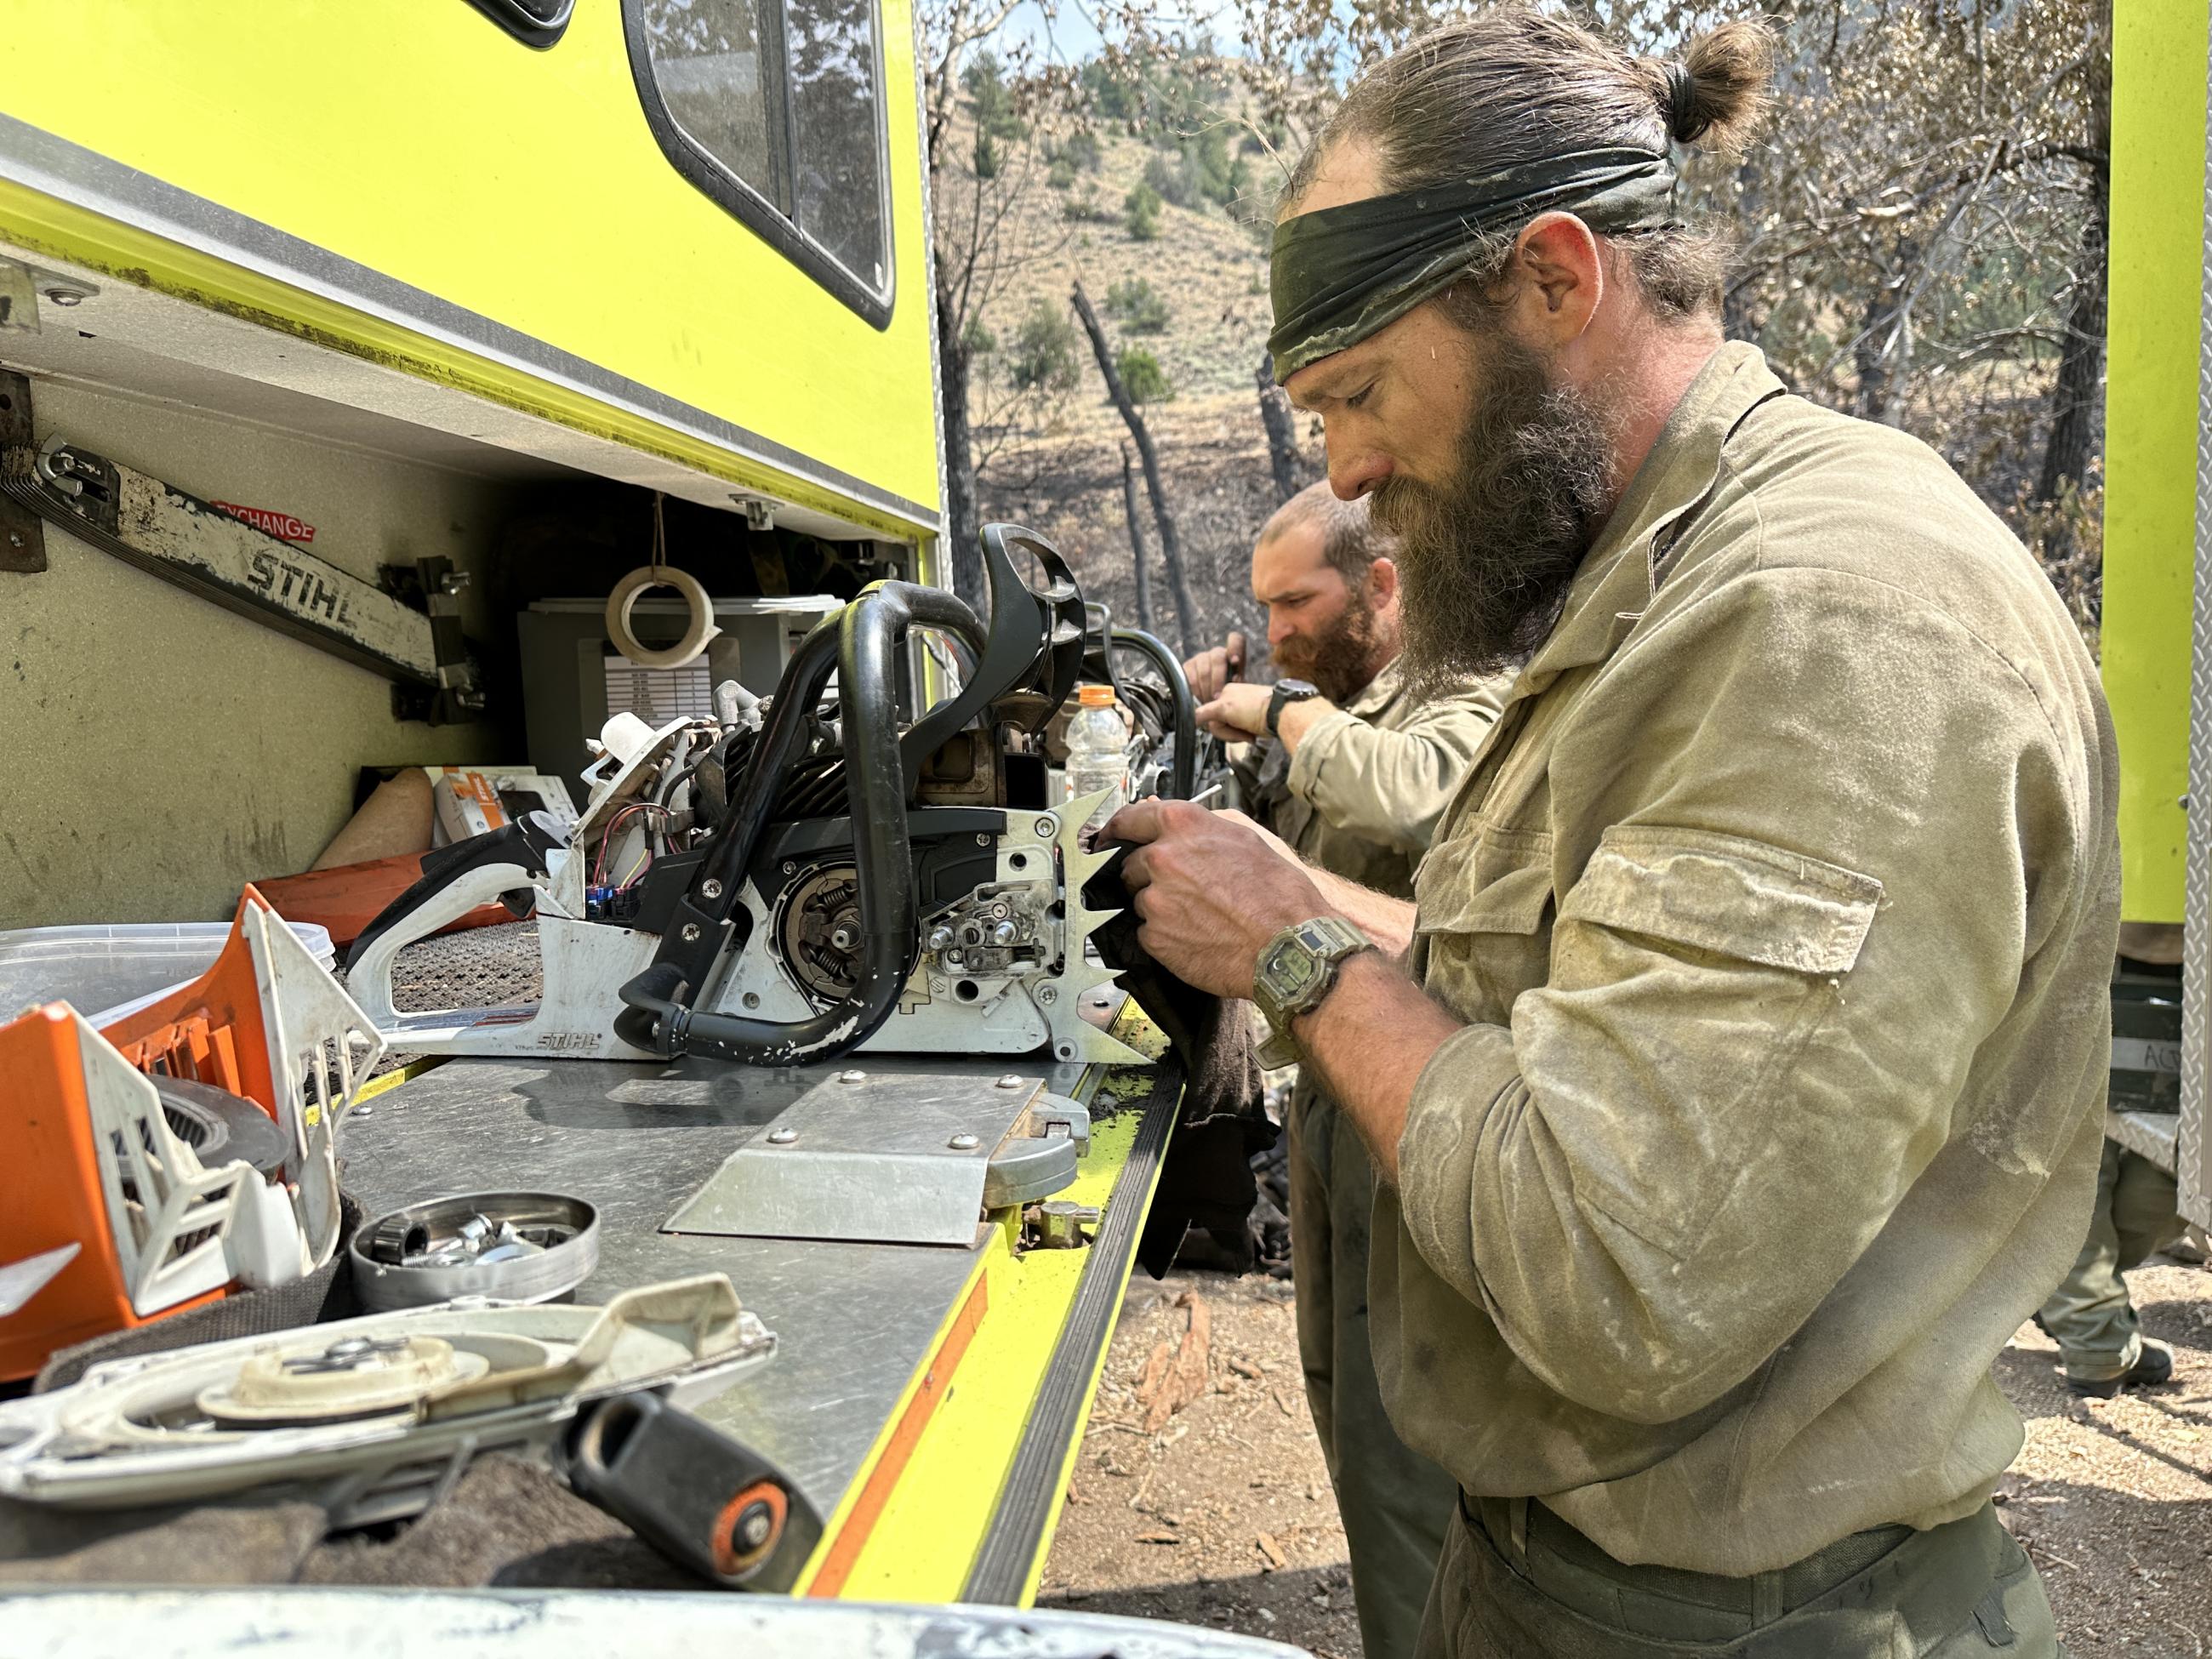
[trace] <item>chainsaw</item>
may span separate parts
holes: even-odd
[[[1058,799],[1044,735],[1086,673],[1123,685],[1116,655],[1135,652],[1151,668],[1128,684],[1134,790],[1187,796],[1195,746],[1192,702],[1178,662],[1159,641],[1088,605],[1060,554],[1029,531],[991,525],[981,537],[992,607],[988,627],[954,594],[913,583],[879,580],[817,626],[794,651],[772,696],[757,699],[730,681],[716,689],[714,717],[648,727],[631,715],[610,720],[586,810],[572,827],[541,813],[424,855],[422,878],[371,923],[348,956],[348,987],[394,1049],[428,1054],[655,1059],[692,1054],[768,1066],[821,1063],[853,1051],[975,1054],[1048,1054],[1057,1061],[1142,1061],[1096,1017],[1117,976],[1090,949],[1092,931],[1110,915],[1084,903],[1084,884],[1111,856],[1085,844],[1085,828],[1108,798]],[[401,951],[494,901],[536,921],[544,989],[534,1005],[402,1013],[393,1005],[393,971]],[[898,670],[910,633],[948,638],[967,657],[965,681],[908,722],[900,720]],[[1014,563],[1018,550],[1039,574],[1026,580]]]

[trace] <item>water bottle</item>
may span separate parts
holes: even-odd
[[[1079,708],[1068,727],[1066,776],[1068,799],[1079,799],[1106,789],[1112,792],[1085,822],[1086,830],[1102,823],[1125,803],[1127,784],[1127,734],[1111,686],[1085,684],[1079,691]]]

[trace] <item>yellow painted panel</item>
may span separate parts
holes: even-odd
[[[616,0],[586,0],[558,46],[536,52],[505,36],[463,0],[399,0],[383,5],[269,7],[263,0],[194,0],[190,5],[82,0],[60,24],[0,31],[0,112],[463,307],[927,507],[939,500],[910,0],[882,0],[896,296],[889,329],[879,333],[678,173],[659,149],[637,100]]]
[[[1003,1484],[1091,1256],[1089,1250],[1039,1250],[1017,1257],[1007,1252],[1002,1231],[987,1261],[989,1309],[841,1593],[850,1599],[936,1602],[957,1599],[999,1504]],[[1148,1207],[1152,1184],[1119,1194],[1115,1188],[1135,1140],[1137,1115],[1127,1113],[1097,1125],[1076,1183],[1059,1196],[1103,1208],[1109,1201]],[[1061,1489],[1079,1443],[1103,1358],[1092,1369],[1059,1474]],[[1030,1601],[1060,1510],[1054,1504],[1024,1588],[1023,1603]],[[1110,1098],[1115,1076],[1100,1098]]]
[[[2104,608],[2101,635],[2103,678],[2120,738],[2125,915],[2133,921],[2181,921],[2185,836],[2193,571],[2200,291],[2203,275],[2207,65],[2206,0],[2137,0],[2115,8]]]

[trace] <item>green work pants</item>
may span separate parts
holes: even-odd
[[[2176,1179],[2148,1159],[2106,1141],[2088,1234],[2071,1271],[2045,1302],[2039,1314],[2044,1327],[2060,1345],[2064,1370],[2075,1381],[2099,1382],[2120,1377],[2134,1366],[2142,1352],[2138,1322],[2122,1274],[2181,1237],[2185,1225],[2177,1214]]]
[[[1792,1567],[1750,1577],[1727,1578],[1662,1567],[1622,1565],[1539,1504],[1522,1499],[1464,1499],[1445,1550],[1420,1638],[1419,1659],[1677,1659],[1704,1653],[1738,1659],[1957,1659],[1999,1653],[2006,1659],[2064,1659],[2043,1585],[2033,1565],[1988,1505],[1971,1516],[1923,1533],[1899,1526],[1854,1535]]]
[[[1352,1124],[1338,1109],[1301,1083],[1290,1114],[1289,1182],[1297,1334],[1308,1398],[1346,1536],[1356,1608],[1365,1659],[1406,1659],[1413,1653],[1438,1559],[1455,1510],[1458,1489],[1453,1476],[1407,1447],[1387,1420],[1370,1346],[1368,1303],[1369,1235],[1375,1182],[1371,1163]]]

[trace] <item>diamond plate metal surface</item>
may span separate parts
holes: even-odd
[[[2201,291],[2199,413],[2197,432],[2197,495],[2192,630],[2189,767],[2190,807],[2185,844],[2182,1107],[2179,1118],[2175,1161],[2181,1212],[2200,1225],[2212,1226],[2212,1165],[2207,1165],[2208,996],[2212,991],[2212,155],[2209,155],[2205,199],[2205,276]],[[2212,61],[2207,62],[2208,94],[2212,95]]]

